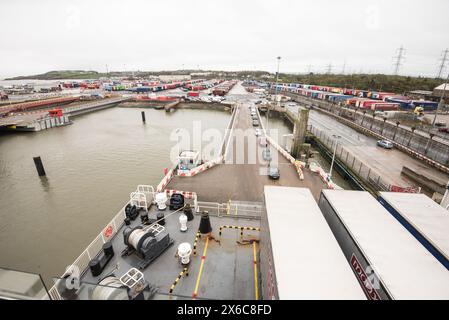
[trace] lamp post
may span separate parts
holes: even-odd
[[[335,140],[335,146],[332,159],[330,170],[328,176],[328,181],[330,181],[332,176],[333,166],[335,161],[335,157],[338,143],[338,139],[339,139],[342,137],[338,135],[332,135],[332,136]]]
[[[383,135],[384,130],[386,121],[387,121],[387,119],[385,116],[383,119],[384,122],[383,123],[382,129],[380,134]]]
[[[394,135],[392,140],[395,140],[399,127],[400,123],[398,120],[396,123],[396,127]]]
[[[367,112],[368,111],[364,110],[363,113],[361,124],[362,128],[363,126],[363,124],[365,116]]]
[[[371,131],[375,120],[376,114],[373,114],[372,116],[373,120],[370,127],[370,129]]]
[[[279,75],[279,69],[281,57],[279,55],[277,58],[277,67],[276,78],[275,95],[275,101],[277,104],[277,94],[278,90],[277,90]]]
[[[280,61],[281,57],[279,55],[277,58],[277,70],[276,74],[275,91],[275,102],[277,105],[277,97],[278,87],[279,71]],[[268,106],[267,115],[267,122],[266,129],[268,132],[269,117],[270,105]]]

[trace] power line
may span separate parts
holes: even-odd
[[[332,63],[329,63],[326,68],[327,69],[326,73],[329,74],[333,73],[332,72]]]
[[[405,50],[402,45],[398,50],[398,55],[392,58],[396,61],[394,62],[395,68],[394,75],[398,75],[400,67],[401,67],[405,58]]]
[[[444,69],[446,66],[446,62],[448,59],[448,57],[449,49],[447,49],[443,51],[443,58],[439,61],[441,61],[441,65],[440,65],[438,74],[437,79],[440,79],[444,70]]]

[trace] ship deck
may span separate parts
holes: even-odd
[[[173,290],[173,294],[169,295],[170,287],[183,269],[183,267],[176,256],[177,248],[180,243],[187,242],[193,245],[201,218],[200,214],[195,214],[195,218],[187,223],[188,229],[185,233],[180,231],[179,212],[169,216],[171,212],[167,207],[165,227],[174,243],[146,268],[140,271],[144,274],[145,280],[152,286],[157,288],[157,293],[151,299],[192,299],[198,282],[196,299],[233,299],[246,300],[255,298],[254,258],[253,245],[249,244],[244,245],[236,243],[240,238],[240,230],[232,229],[224,229],[220,239],[219,234],[219,226],[226,225],[256,227],[260,227],[260,219],[253,217],[237,217],[232,215],[218,216],[209,215],[213,230],[212,234],[217,241],[210,239],[206,248],[206,239],[204,235],[198,240],[196,256],[191,255],[191,259],[188,269],[189,276],[183,276]],[[111,241],[114,249],[114,256],[99,276],[93,277],[91,271],[87,270],[81,278],[81,288],[77,291],[78,299],[88,299],[93,287],[97,285],[99,281],[112,272],[119,278],[131,268],[136,268],[140,258],[133,254],[129,256],[122,257],[121,252],[126,246],[123,239],[123,230],[127,225],[123,225],[113,237]],[[259,232],[246,230],[242,239],[259,239]],[[149,214],[150,219],[156,217],[157,206],[152,205]],[[129,225],[133,227],[138,226],[141,222],[139,217]],[[201,269],[201,260],[205,260]],[[258,245],[256,245],[258,255]]]

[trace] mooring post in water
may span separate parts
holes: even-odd
[[[36,157],[33,157],[34,162],[39,176],[45,176],[46,174],[44,167],[41,160],[40,156]]]
[[[145,123],[146,121],[145,117],[145,113],[143,110],[141,113],[142,118],[142,122]]]

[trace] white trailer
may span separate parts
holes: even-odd
[[[449,212],[430,198],[423,194],[415,194],[391,192],[380,192],[379,202],[440,262],[449,270]]]
[[[343,254],[333,234],[320,211],[316,202],[309,189],[285,187],[265,186],[264,191],[266,210],[266,216],[262,216],[261,229],[260,257],[263,299],[321,299],[356,300],[367,299]]]
[[[413,300],[430,299],[449,299],[449,272],[393,217],[388,212],[369,192],[338,190],[323,190],[319,201],[319,205],[326,219],[334,233],[346,257],[358,278],[360,283],[371,299],[409,299]]]

